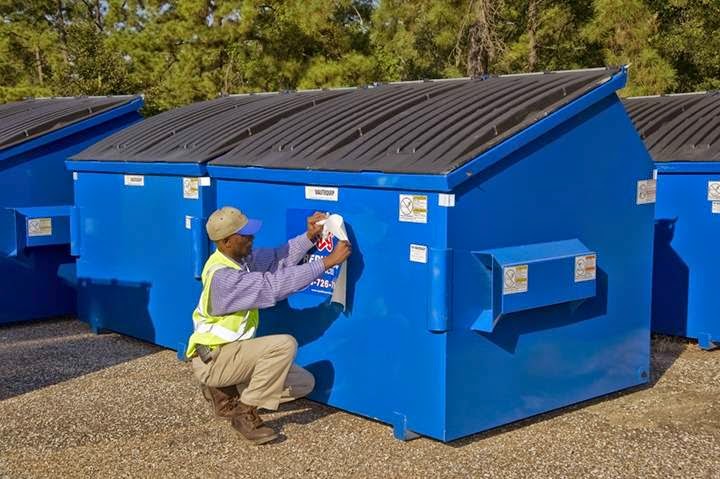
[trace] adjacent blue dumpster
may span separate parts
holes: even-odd
[[[716,92],[652,97],[632,98],[625,101],[627,109],[656,164],[657,172],[657,196],[652,318],[652,328],[654,332],[697,339],[701,348],[710,349],[720,345],[720,281],[716,274],[720,267],[720,255],[717,250],[720,233],[720,95]]]
[[[654,204],[639,200],[639,187],[652,179],[652,162],[616,94],[626,81],[626,70],[596,70],[382,85],[357,91],[304,110],[249,138],[207,166],[217,190],[218,205],[234,205],[265,222],[255,241],[258,246],[278,245],[304,228],[303,216],[318,209],[343,216],[354,251],[347,265],[346,307],[331,302],[324,284],[299,293],[261,313],[261,334],[290,333],[300,344],[297,361],[317,377],[312,399],[391,424],[400,440],[419,434],[448,441],[558,408],[648,382]]]
[[[74,283],[75,269],[74,260],[69,253],[70,229],[70,214],[73,201],[73,177],[64,167],[64,160],[102,138],[140,119],[139,110],[143,103],[141,97],[117,96],[37,99],[0,105],[0,291],[0,323],[19,321],[74,313],[76,306]]]
[[[215,208],[215,192],[205,167],[206,162],[228,151],[244,138],[256,134],[283,117],[344,93],[317,91],[300,94],[288,93],[231,96],[194,104],[152,117],[96,144],[72,158],[66,165],[76,174],[73,222],[72,251],[77,257],[77,271],[79,286],[79,316],[96,331],[111,330],[176,350],[182,355],[192,328],[191,315],[201,291],[200,275],[208,253],[209,244],[204,226],[207,218]]]

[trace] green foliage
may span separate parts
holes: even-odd
[[[657,34],[657,16],[640,0],[595,0],[596,16],[583,33],[590,39],[601,45],[606,62],[615,65],[632,63],[631,79],[625,93],[630,96],[650,94],[672,90],[676,85],[676,72],[669,62],[663,59],[653,44]]]
[[[115,50],[107,45],[108,41],[106,36],[99,31],[94,24],[87,22],[79,22],[69,26],[67,30],[67,62],[62,63],[55,74],[58,93],[69,96],[86,95],[105,95],[122,94],[136,91],[128,75],[128,70],[125,59]]]
[[[492,0],[495,16],[486,26],[478,16],[478,0],[0,0],[0,103],[30,96],[145,93],[147,114],[230,93],[363,85],[375,82],[461,76],[467,74],[470,31],[481,32],[494,43],[488,69],[495,73],[581,68],[613,64],[631,63],[631,80],[625,94],[648,94],[720,88],[720,3],[716,0]]]

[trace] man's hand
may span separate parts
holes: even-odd
[[[347,241],[339,241],[335,246],[331,254],[323,258],[323,263],[326,270],[338,265],[342,264],[352,253],[352,249],[351,244]]]
[[[307,218],[307,234],[308,239],[314,243],[318,240],[321,234],[323,229],[323,225],[318,225],[317,222],[322,220],[327,219],[328,215],[319,212],[315,212],[312,216]]]

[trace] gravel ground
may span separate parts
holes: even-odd
[[[227,424],[213,417],[192,379],[188,366],[176,360],[175,353],[114,334],[94,336],[81,321],[62,319],[0,327],[0,477],[250,477],[254,478],[317,477],[565,477],[651,477],[720,478],[720,352],[702,352],[693,344],[661,337],[653,340],[653,386],[594,401],[447,444],[423,438],[405,443],[394,440],[388,426],[304,400],[283,406],[281,411],[265,416],[273,426],[282,428],[285,438],[264,447],[249,446],[239,440]]]

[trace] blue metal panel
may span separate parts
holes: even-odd
[[[76,233],[75,249],[79,256],[77,264],[80,285],[79,316],[97,330],[111,330],[183,352],[192,328],[191,316],[201,290],[199,278],[209,247],[204,225],[215,204],[213,186],[199,186],[196,199],[184,197],[183,177],[168,175],[146,175],[138,182],[127,185],[123,173],[79,172],[76,184]]]
[[[653,275],[653,306],[652,327],[655,332],[698,339],[702,347],[709,348],[720,341],[720,296],[718,289],[717,273],[720,269],[720,255],[718,251],[718,239],[720,235],[720,214],[712,212],[712,202],[708,200],[708,181],[720,181],[720,163],[701,163],[697,164],[659,164],[656,217],[655,248],[655,267]]]
[[[428,330],[430,309],[438,306],[428,300],[433,293],[432,267],[438,264],[429,252],[428,263],[410,262],[410,244],[417,244],[441,252],[446,250],[444,223],[447,209],[438,206],[438,194],[428,193],[428,223],[399,222],[399,193],[425,195],[417,191],[352,188],[340,188],[337,202],[307,200],[304,185],[218,180],[218,205],[233,205],[264,221],[263,228],[256,237],[256,247],[278,246],[288,239],[286,220],[288,210],[297,208],[338,213],[345,218],[354,250],[348,265],[348,308],[344,313],[338,304],[330,304],[327,296],[299,293],[271,309],[261,311],[260,334],[289,333],[296,337],[300,345],[297,361],[316,376],[316,387],[310,398],[347,410],[378,419],[397,426],[399,431],[411,430],[435,437],[443,437],[444,417],[445,335]]]
[[[636,205],[636,181],[652,177],[652,163],[617,98],[608,98],[510,156],[459,189],[456,207],[450,211],[449,245],[455,252],[453,327],[447,338],[447,423],[443,440],[450,440],[648,381],[653,205]],[[472,257],[474,251],[562,240],[575,237],[598,255],[597,294],[581,303],[573,302],[520,311],[504,316],[491,333],[478,333],[470,328],[485,307],[481,299],[489,294],[484,267]],[[529,289],[538,286],[530,276]]]
[[[67,168],[72,171],[81,171],[110,172],[131,174],[168,175],[195,177],[206,176],[207,170],[205,164],[191,163],[165,163],[161,162],[153,163],[127,162],[122,162],[74,160],[66,161]]]
[[[6,150],[0,151],[0,204],[2,224],[0,231],[0,243],[5,254],[0,258],[0,290],[6,292],[0,295],[0,323],[24,320],[75,313],[76,308],[75,273],[74,259],[69,255],[69,248],[67,240],[69,218],[62,214],[54,221],[54,234],[49,237],[26,237],[26,218],[17,211],[32,212],[27,208],[69,205],[73,203],[73,182],[71,173],[65,169],[64,160],[102,138],[111,134],[140,119],[137,110],[142,106],[142,102],[135,101]],[[6,228],[5,223],[10,214],[23,222],[14,229]],[[50,217],[53,212],[51,208],[45,211]],[[13,257],[4,257],[11,252]],[[19,242],[18,233],[23,236]]]
[[[679,173],[683,174],[700,173],[706,173],[711,174],[720,173],[720,162],[672,162],[666,163],[656,163],[656,169],[662,173]]]
[[[271,181],[305,183],[311,185],[342,184],[363,187],[386,188],[391,189],[404,188],[425,191],[445,191],[449,190],[446,177],[441,175],[401,174],[390,174],[379,172],[367,172],[353,173],[332,171],[277,169],[250,167],[241,168],[229,166],[218,166],[210,165],[207,170],[211,176],[224,178],[254,181]]]

